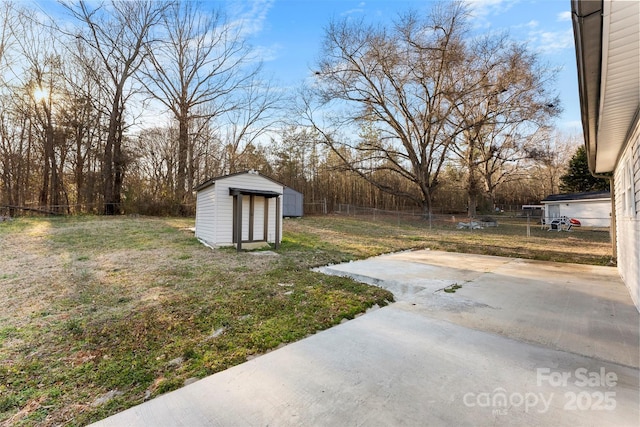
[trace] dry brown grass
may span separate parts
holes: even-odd
[[[471,253],[563,262],[603,265],[610,265],[612,251],[608,229],[576,228],[569,232],[548,231],[535,222],[529,225],[531,237],[527,237],[527,227],[526,218],[497,217],[499,226],[485,228],[481,230],[456,229],[457,222],[461,220],[447,218],[432,222],[431,227],[427,220],[416,220],[406,221],[391,217],[377,216],[374,221],[371,216],[354,217],[332,215],[323,217],[314,217],[288,221],[286,227],[291,236],[298,233],[329,242],[335,248],[349,253],[355,257],[362,258],[382,253],[409,249],[428,248],[456,252]]]
[[[310,258],[322,263],[336,261],[336,254],[289,244],[278,255],[238,253],[233,250],[211,250],[200,244],[186,228],[193,225],[193,219],[121,218],[84,217],[55,219],[22,219],[0,224],[3,263],[0,272],[0,335],[0,425],[81,425],[104,417],[183,385],[186,379],[202,377],[227,368],[288,342],[292,342],[352,317],[374,304],[383,305],[392,298],[388,292],[342,278],[333,278],[308,270]],[[306,252],[310,257],[297,256]]]
[[[500,220],[500,227],[481,230],[456,230],[454,222],[442,221],[431,227],[424,221],[401,222],[396,218],[356,218],[330,216],[285,220],[283,246],[277,255],[206,249],[186,229],[194,224],[192,219],[125,218],[82,217],[55,219],[21,219],[0,224],[0,244],[3,248],[0,269],[0,409],[0,425],[81,425],[101,418],[183,385],[185,380],[214,373],[352,317],[374,304],[384,305],[392,295],[381,289],[310,271],[312,267],[412,248],[424,248],[580,263],[607,264],[611,258],[607,232],[579,229],[569,233],[548,232],[534,226],[528,239],[523,222]]]

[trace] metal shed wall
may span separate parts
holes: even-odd
[[[285,187],[283,195],[283,217],[303,217],[303,197],[302,193],[296,191],[289,187]]]

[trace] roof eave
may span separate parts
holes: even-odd
[[[603,0],[572,0],[571,5],[578,75],[578,81],[582,123],[589,168],[592,173],[596,172],[597,129],[601,88],[602,42],[602,31],[603,19],[602,14]]]

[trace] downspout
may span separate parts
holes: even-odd
[[[614,179],[613,177],[609,177],[610,188],[611,200],[611,216],[610,235],[612,246],[612,263],[617,264],[617,226],[615,206],[616,200],[615,194]]]

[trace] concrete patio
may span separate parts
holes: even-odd
[[[99,422],[98,426],[133,426],[338,425],[478,425],[635,426],[639,425],[640,381],[640,317],[614,268],[543,262],[432,251],[417,251],[393,254],[320,269],[327,274],[346,275],[393,290],[397,302],[157,398]]]

